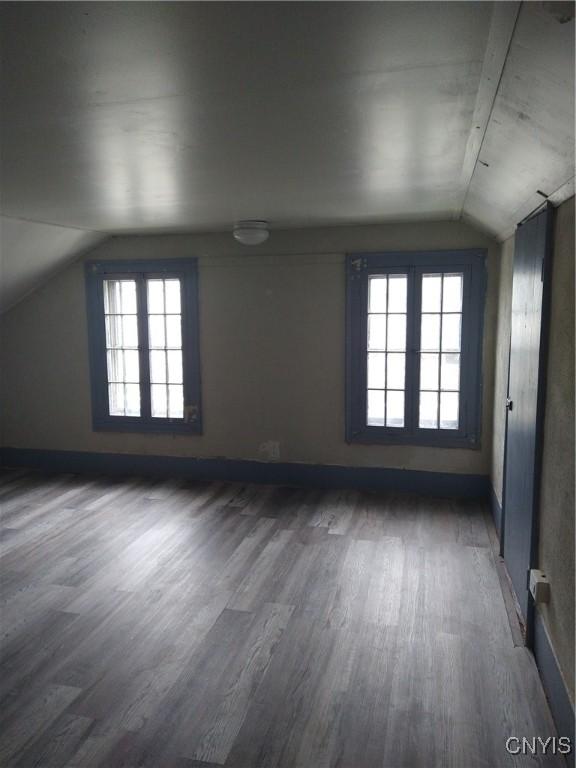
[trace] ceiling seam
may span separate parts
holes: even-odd
[[[84,228],[72,225],[59,224],[57,223],[20,216],[11,215],[0,211],[0,218],[10,219],[15,221],[19,221],[64,229],[72,229],[81,232],[107,235],[109,234],[107,230],[103,230],[88,228]]]
[[[467,198],[476,170],[491,120],[494,108],[508,60],[510,51],[514,37],[523,2],[521,1],[518,5],[515,19],[513,24],[502,65],[492,99],[486,123],[474,162],[473,168],[468,181],[460,209],[459,219],[461,219],[464,214]]]
[[[74,264],[83,259],[90,253],[98,248],[110,239],[109,235],[97,231],[85,230],[78,231],[90,232],[101,235],[101,239],[86,246],[82,247],[75,253],[70,254],[67,258],[54,269],[47,271],[36,284],[32,286],[12,302],[5,305],[0,305],[0,316],[3,316],[41,289],[48,283],[67,269]]]

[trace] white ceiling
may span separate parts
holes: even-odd
[[[276,228],[407,220],[468,218],[496,236],[507,236],[522,217],[547,195],[569,196],[574,173],[574,3],[463,2],[266,2],[246,3],[194,2],[2,3],[2,123],[1,142],[2,212],[6,217],[104,233],[223,230],[240,218],[265,218]],[[18,252],[4,249],[3,260],[17,270]],[[49,258],[39,252],[38,259],[45,266]]]

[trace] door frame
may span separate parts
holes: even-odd
[[[549,341],[553,244],[553,236],[555,216],[555,210],[550,202],[546,201],[543,206],[539,206],[518,224],[516,231],[526,223],[546,210],[548,214],[546,225],[546,246],[542,266],[542,300],[536,407],[534,473],[532,501],[529,569],[537,568],[538,562],[541,478],[542,468],[544,427]],[[506,504],[506,474],[509,412],[507,408],[506,412],[504,446],[502,502],[502,516],[500,530],[500,554],[506,567],[504,551]],[[530,594],[528,595],[527,612],[525,619],[525,641],[527,647],[533,648],[534,642],[535,604]],[[512,342],[511,336],[508,356],[507,397],[510,398],[510,366]],[[514,591],[511,579],[509,579],[511,587]]]

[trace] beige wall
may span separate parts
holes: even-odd
[[[261,445],[271,440],[279,442],[281,461],[406,468],[463,473],[489,474],[491,454],[494,339],[499,248],[496,242],[460,222],[314,229],[273,232],[268,244],[253,252],[235,244],[230,235],[180,235],[112,238],[90,254],[91,258],[199,257],[202,389],[205,435],[183,436],[95,433],[91,429],[83,264],[75,263],[3,317],[6,418],[3,445],[15,447],[253,459],[267,459]],[[344,349],[345,293],[344,253],[355,250],[397,250],[483,247],[489,250],[488,296],[485,321],[482,450],[346,445],[344,438]]]
[[[512,285],[514,244],[514,236],[501,243],[501,249],[499,265],[497,313],[495,336],[494,403],[493,408],[493,444],[491,478],[494,490],[499,503],[502,504],[504,447],[506,414],[505,405],[508,386],[508,373],[511,319]]]
[[[558,208],[555,221],[550,334],[545,412],[540,517],[539,552],[539,566],[548,576],[551,586],[551,598],[549,604],[542,607],[541,611],[571,697],[574,703],[574,625],[575,619],[574,600],[575,482],[575,447],[574,436],[575,414],[575,333],[574,288],[575,284],[574,197]]]

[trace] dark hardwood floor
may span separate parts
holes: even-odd
[[[505,768],[509,766],[564,766],[563,757],[513,757],[504,748],[508,736],[547,736],[555,733],[531,654],[514,642],[490,542],[489,519],[480,504],[391,495],[139,479],[88,478],[7,471],[1,475],[2,551],[0,762],[1,766],[197,768],[223,764],[231,768],[404,768]]]

